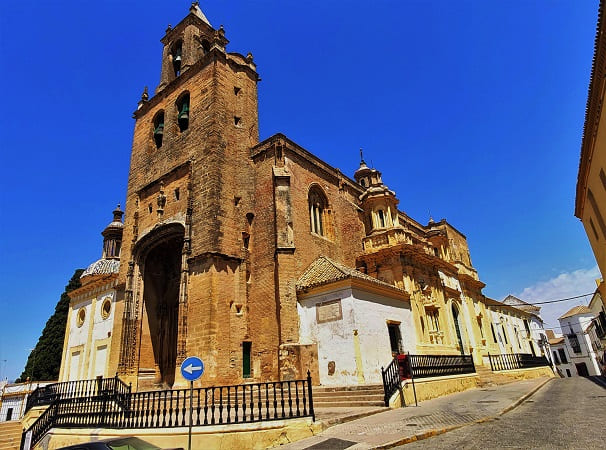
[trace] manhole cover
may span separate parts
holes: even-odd
[[[346,449],[351,446],[357,444],[356,442],[348,441],[340,439],[335,438],[331,438],[324,441],[309,447],[305,447],[305,450],[342,450]]]

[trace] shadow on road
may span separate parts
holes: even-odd
[[[588,376],[590,377],[586,377],[586,378],[604,389],[606,389],[606,377],[600,376]]]

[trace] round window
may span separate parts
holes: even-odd
[[[82,326],[85,320],[86,316],[86,312],[84,308],[80,308],[77,314],[77,326],[80,327]]]
[[[107,297],[102,304],[101,315],[103,319],[107,319],[110,315],[111,311],[111,298]]]

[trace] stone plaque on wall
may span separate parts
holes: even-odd
[[[341,299],[317,304],[316,307],[316,314],[317,322],[320,323],[341,320],[342,316]]]

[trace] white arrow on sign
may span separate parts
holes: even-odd
[[[190,363],[189,365],[183,368],[183,370],[191,375],[194,371],[200,371],[202,370],[202,366],[193,366],[193,363]]]

